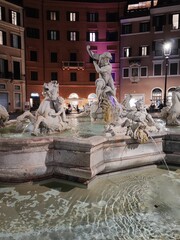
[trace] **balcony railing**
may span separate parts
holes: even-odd
[[[84,66],[85,66],[84,62],[80,61],[63,61],[62,64],[62,69],[65,70],[75,69],[78,70],[84,70]]]

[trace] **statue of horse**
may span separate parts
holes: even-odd
[[[175,87],[177,88],[172,92],[172,103],[171,107],[167,110],[167,114],[166,123],[168,125],[175,126],[179,126],[180,124],[180,120],[179,122],[178,118],[180,115],[180,85],[179,87]]]
[[[4,127],[9,118],[9,115],[5,107],[1,105],[0,106],[0,127]]]
[[[52,81],[48,83],[44,83],[43,88],[43,96],[45,97],[41,103],[35,114],[35,116],[31,113],[30,112],[26,112],[17,118],[17,121],[22,122],[25,118],[27,119],[28,118],[33,125],[33,128],[32,135],[37,135],[40,133],[46,133],[60,131],[70,128],[68,127],[65,111],[63,105],[64,100],[63,98],[59,96],[59,85],[56,81]]]

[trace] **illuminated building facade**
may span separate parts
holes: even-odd
[[[26,97],[25,86],[25,65],[24,42],[23,14],[23,8],[17,5],[8,2],[3,0],[1,0],[0,5],[0,104],[4,106],[10,112],[20,111],[24,110],[24,106]]]
[[[180,2],[176,0],[172,1],[129,1],[125,16],[120,20],[121,26],[121,49],[120,66],[121,75],[120,73],[121,83],[121,101],[127,93],[131,93],[135,99],[143,98],[146,105],[149,106],[152,102],[158,107],[159,103],[163,103],[164,92],[166,88],[164,87],[165,81],[166,62],[163,47],[164,43],[169,42],[171,43],[171,52],[169,58],[167,72],[167,100],[170,100],[172,91],[177,86],[179,86],[180,72]]]
[[[120,38],[119,18],[123,16],[123,12],[125,7],[126,1],[112,1],[108,3],[94,3],[87,1],[79,2],[42,0],[38,1],[34,0],[26,0],[23,5],[24,9],[24,23],[26,30],[25,38],[26,64],[27,99],[32,99],[35,108],[41,99],[42,83],[54,80],[58,81],[60,88],[60,95],[66,99],[70,97],[74,98],[79,97],[79,104],[84,104],[83,100],[87,101],[91,99],[95,92],[95,81],[98,77],[91,60],[86,50],[86,46],[90,45],[92,50],[96,53],[102,53],[106,51],[110,52],[113,57],[112,61],[114,82],[117,89],[117,97],[119,100],[120,87],[119,78],[119,71],[120,67],[119,62],[119,46]]]

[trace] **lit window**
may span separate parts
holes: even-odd
[[[89,35],[90,39],[88,39],[92,42],[95,42],[96,40],[96,33],[95,32],[91,32]]]
[[[70,32],[70,41],[76,41],[76,32]]]
[[[148,50],[147,46],[142,46],[141,49],[141,56],[147,56],[148,54]]]
[[[17,25],[17,12],[13,11],[11,11],[12,24]]]
[[[75,12],[71,12],[70,15],[70,21],[76,21],[76,13]]]
[[[179,14],[173,14],[172,17],[172,25],[173,29],[179,29],[180,27],[180,21]]]
[[[48,33],[48,40],[59,40],[59,31],[51,30],[49,30]]]
[[[126,47],[125,49],[124,47],[124,57],[130,57],[131,53],[131,51],[130,47]]]
[[[57,16],[55,15],[58,13],[54,12],[50,12],[50,20],[55,20],[53,21],[57,20]]]

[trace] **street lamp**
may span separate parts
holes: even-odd
[[[171,52],[171,43],[169,42],[165,42],[167,43],[164,43],[163,47],[165,59],[165,78],[164,93],[164,107],[166,107],[167,103],[166,105],[167,98],[166,100],[167,96],[166,98],[167,84],[167,77],[168,69],[168,65],[169,61],[168,63],[169,56]]]

